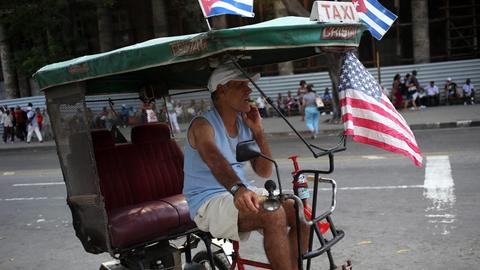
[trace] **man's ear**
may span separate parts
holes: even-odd
[[[220,85],[217,85],[217,91],[216,89],[217,95],[223,95],[225,92],[226,86],[222,84],[218,84]]]

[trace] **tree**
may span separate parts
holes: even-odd
[[[18,98],[18,90],[15,70],[12,64],[12,60],[13,56],[12,56],[10,44],[9,40],[6,35],[4,25],[0,23],[0,55],[1,63],[3,74],[6,93],[6,98],[9,99]]]
[[[113,25],[112,8],[114,7],[116,0],[104,0],[102,1],[91,1],[97,4],[97,18],[98,34],[100,51],[105,52],[114,49],[113,42]]]
[[[339,100],[338,89],[338,81],[339,73],[341,66],[342,58],[343,60],[342,54],[333,52],[325,55],[327,61],[328,67],[329,76],[332,82],[333,106],[334,113],[331,122],[339,122],[340,120]],[[309,13],[298,0],[282,0],[289,14],[297,16],[309,17]]]
[[[20,87],[20,96],[26,96],[30,95],[30,90],[29,79],[36,70],[49,62],[67,59],[70,55],[64,45],[65,33],[68,33],[68,18],[64,16],[67,5],[66,1],[58,0],[39,0],[35,1],[21,0],[16,0],[14,4],[10,4],[10,8],[15,11],[2,17],[0,22],[5,28],[5,34],[6,38],[12,46],[12,67],[17,73],[18,84]]]

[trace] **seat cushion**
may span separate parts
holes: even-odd
[[[112,247],[117,248],[125,248],[134,245],[152,241],[166,236],[182,227],[194,228],[194,224],[190,219],[188,213],[188,207],[185,199],[182,194],[156,201],[150,201],[115,209],[109,212],[109,225]]]
[[[170,138],[170,132],[167,125],[159,123],[151,124],[133,127],[131,134],[132,144],[136,146],[139,150],[142,163],[147,165],[142,172],[144,176],[141,180],[145,189],[150,190],[142,193],[146,194],[149,192],[153,195],[152,200],[171,196],[182,193],[183,185],[183,153],[174,140]]]
[[[171,139],[170,130],[167,124],[159,123],[152,123],[150,124],[142,125],[133,127],[131,131],[131,139],[132,143],[156,143],[162,141],[167,141]]]
[[[109,130],[105,129],[97,129],[91,131],[91,134],[93,146],[95,151],[106,148],[110,148],[115,146],[114,138],[112,134]]]

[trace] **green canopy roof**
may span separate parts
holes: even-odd
[[[171,88],[181,89],[204,88],[210,71],[210,65],[213,59],[219,59],[226,54],[237,57],[241,65],[247,67],[296,59],[307,57],[325,51],[350,49],[357,47],[364,29],[361,24],[332,24],[311,22],[309,18],[299,17],[284,17],[261,23],[229,29],[215,30],[203,33],[154,39],[126,47],[103,53],[85,56],[62,62],[47,65],[36,72],[33,76],[42,90],[55,86],[76,82],[85,81],[87,85],[87,91],[91,93],[102,93],[117,92],[137,89],[148,84],[161,84]]]

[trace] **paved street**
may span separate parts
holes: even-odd
[[[480,233],[478,226],[480,219],[480,177],[480,127],[463,128],[416,130],[415,134],[426,159],[424,168],[415,168],[408,159],[367,146],[349,142],[347,151],[337,154],[335,161],[335,172],[331,175],[339,184],[337,209],[333,217],[337,227],[345,230],[347,235],[333,250],[338,262],[347,258],[352,259],[356,269],[477,269],[480,261]],[[12,151],[2,152],[0,157],[0,269],[98,269],[99,263],[110,259],[107,255],[92,255],[84,251],[72,228],[70,212],[65,202],[65,189],[55,150],[46,149],[23,149],[14,155]],[[299,155],[301,168],[326,168],[326,158],[315,159],[297,140],[290,137],[271,137],[270,141],[274,155],[280,165],[284,188],[289,189],[291,165],[287,157],[294,153]],[[242,245],[242,254],[246,257],[261,258],[261,244],[259,236],[254,236],[250,242]],[[337,137],[324,135],[316,140],[322,146],[333,146]],[[325,259],[316,259],[313,264],[313,269],[329,269]],[[320,191],[320,206],[325,206],[328,199],[328,191]],[[262,181],[249,172],[250,177],[261,187]]]

